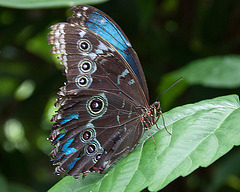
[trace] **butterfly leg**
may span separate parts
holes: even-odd
[[[157,125],[156,126],[160,131],[160,129],[157,124],[157,123],[159,119],[161,115],[162,117],[163,125],[166,131],[171,135],[171,134],[167,129],[165,123],[165,122],[161,108],[160,103],[159,101],[156,101],[152,106],[154,110],[154,114],[159,113],[159,114],[155,122],[153,123]]]
[[[150,131],[150,127],[151,128],[147,122],[145,120],[143,116],[142,119],[141,119],[144,125],[147,129],[150,135],[151,136],[155,146],[154,148],[156,151],[156,143],[154,138]]]
[[[160,115],[158,117],[156,123],[159,119],[161,115],[162,117],[163,125],[165,129],[167,132],[168,133],[171,135],[172,135],[167,129],[166,124],[165,126],[165,122],[162,111],[161,112],[161,108],[159,112]],[[158,127],[157,123],[156,126],[160,131],[160,129]]]

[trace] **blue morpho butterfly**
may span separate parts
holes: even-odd
[[[144,74],[138,57],[125,34],[121,29],[109,16],[93,7],[85,5],[79,5],[70,9],[74,14],[65,22],[56,24],[51,27],[52,31],[49,34],[48,43],[54,45],[51,50],[51,53],[56,54],[65,68],[64,72],[68,80],[58,93],[59,97],[55,105],[59,107],[59,109],[52,120],[56,122],[52,125],[52,130],[49,138],[51,142],[55,147],[51,153],[53,162],[56,166],[55,173],[58,174],[66,172],[69,175],[78,178],[81,172],[84,176],[89,172],[96,172],[101,173],[111,165],[116,160],[123,155],[133,150],[142,136],[145,130],[149,130],[157,121],[161,113],[159,101],[149,106],[149,97],[148,90]]]

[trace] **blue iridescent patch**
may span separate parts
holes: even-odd
[[[81,157],[77,158],[70,163],[67,168],[67,169],[71,170],[69,169],[72,169],[76,162],[76,161],[80,159],[80,158]]]
[[[85,25],[87,28],[95,32],[101,36],[115,47],[123,57],[129,64],[135,73],[141,85],[143,85],[142,82],[139,70],[132,56],[129,51],[129,47],[131,46],[128,42],[124,36],[119,30],[114,23],[113,23],[105,17],[102,15],[96,12],[91,12],[89,15],[89,20]]]
[[[72,147],[73,148],[68,148],[67,151],[63,154],[68,155],[77,151],[77,149],[76,149]]]
[[[65,136],[65,133],[60,133],[55,140],[56,141],[60,140],[61,138]]]
[[[78,119],[79,115],[77,113],[74,113],[70,114],[61,120],[60,123],[63,124],[68,122],[74,119]]]
[[[74,138],[69,139],[64,145],[63,145],[61,150],[64,151],[66,151],[71,144],[73,142]]]
[[[66,155],[68,155],[77,151],[78,150],[73,147],[69,148],[69,147],[73,141],[75,139],[73,138],[70,139],[63,145],[61,149],[64,153]]]

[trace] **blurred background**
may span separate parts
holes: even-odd
[[[57,91],[63,84],[65,78],[62,74],[60,65],[50,53],[50,48],[46,41],[50,26],[58,22],[66,21],[67,17],[71,15],[67,8],[31,9],[23,9],[0,7],[0,148],[0,191],[46,191],[62,178],[53,175],[54,168],[51,164],[48,154],[52,148],[46,138],[50,135],[51,124],[50,120],[54,110],[53,105],[57,96]],[[236,0],[111,0],[103,3],[93,4],[114,19],[121,27],[130,40],[140,59],[147,79],[152,104],[162,91],[161,85],[162,78],[171,72],[179,70],[194,60],[214,56],[240,54],[240,2]],[[186,192],[197,191],[201,192],[212,191],[240,191],[240,156],[239,149],[235,148],[208,168],[199,168],[187,177],[177,179],[161,191],[182,191]],[[164,95],[175,98],[169,102],[160,97],[164,112],[174,107],[220,96],[239,93],[239,87],[220,87],[216,88],[200,85],[187,85],[181,82]],[[178,90],[181,86],[185,88],[176,94],[173,89]],[[168,84],[173,83],[176,79]]]

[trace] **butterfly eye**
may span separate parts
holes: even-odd
[[[81,67],[82,71],[87,72],[91,70],[92,66],[92,64],[90,62],[86,61],[82,63]]]
[[[83,76],[78,76],[75,80],[76,85],[80,88],[84,88],[82,87],[87,88],[90,86],[90,85],[92,81],[92,78],[90,76],[86,75],[81,75]]]
[[[92,99],[89,103],[89,107],[90,111],[94,114],[98,114],[99,113],[103,110],[104,106],[104,102],[103,100],[99,98],[94,98],[96,99]]]
[[[98,141],[94,140],[92,140],[89,144],[84,147],[84,152],[85,150],[86,155],[90,156],[94,156],[98,151],[99,150],[101,150],[102,149]]]
[[[85,143],[89,142],[91,140],[96,137],[96,133],[94,129],[87,129],[82,131],[81,130],[80,136],[79,136],[81,141]]]
[[[78,46],[81,51],[87,52],[91,51],[92,47],[90,42],[88,40],[84,39],[80,40],[79,39]]]
[[[94,96],[89,99],[86,104],[86,108],[89,114],[93,116],[100,116],[104,114],[107,110],[108,105],[108,101],[105,95],[103,94],[99,94],[101,95]]]
[[[91,72],[92,74],[96,69],[96,64],[94,62],[87,60],[83,60],[85,61],[81,61],[78,66],[80,71],[80,72],[87,73]]]
[[[96,157],[96,159],[97,161],[101,159],[102,154],[98,154]]]
[[[106,94],[99,94],[99,95],[91,97],[86,103],[86,108],[88,113],[94,118],[98,116],[100,117],[101,116],[107,111],[108,105],[108,100],[105,95]]]
[[[80,86],[86,86],[88,84],[88,80],[85,76],[81,76],[80,78],[79,76],[78,83]]]
[[[102,153],[98,153],[95,157],[94,156],[92,160],[95,164],[96,163],[101,159]],[[101,149],[100,150],[101,152]]]
[[[91,132],[87,131],[85,133],[84,131],[83,138],[83,139],[88,140],[90,139],[92,135]]]
[[[95,152],[96,150],[96,145],[92,144],[90,145],[88,145],[87,150],[88,153],[91,154]]]

